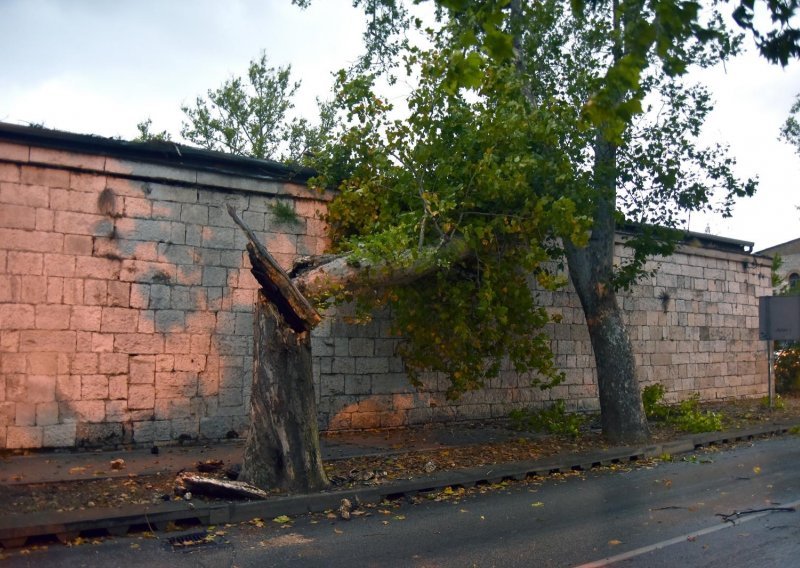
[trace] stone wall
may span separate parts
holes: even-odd
[[[263,161],[243,167],[212,153],[188,167],[177,154],[169,166],[124,158],[126,144],[102,140],[95,154],[0,141],[0,448],[53,447],[130,443],[144,444],[187,438],[221,438],[245,431],[252,367],[252,311],[257,285],[250,272],[243,237],[224,207],[231,203],[287,268],[297,255],[322,252],[325,244],[325,228],[317,212],[326,208],[321,197],[301,184],[276,181]],[[281,222],[272,208],[279,200],[295,211],[295,220]],[[249,174],[225,173],[238,166]],[[82,142],[83,138],[73,136],[67,142]]]
[[[281,165],[166,145],[153,148],[117,141],[0,125],[0,449],[164,443],[182,439],[216,439],[243,434],[246,427],[252,369],[252,313],[256,284],[249,271],[244,238],[224,210],[229,202],[238,210],[285,267],[298,255],[322,252],[326,230],[320,216],[330,196],[310,192],[302,181],[286,182],[292,171]],[[763,343],[758,341],[757,298],[770,293],[768,260],[730,247],[719,251],[711,237],[660,261],[658,275],[621,297],[644,383],[664,382],[673,401],[698,391],[705,400],[766,394],[766,362]],[[593,355],[578,300],[570,290],[539,293],[540,300],[563,320],[549,327],[557,362],[567,375],[563,384],[547,392],[529,386],[529,379],[506,370],[483,390],[447,402],[445,379],[429,375],[422,390],[410,388],[395,350],[387,314],[378,314],[368,325],[354,326],[332,312],[312,338],[320,425],[329,431],[505,417],[510,410],[564,398],[574,410],[597,410]],[[280,201],[295,211],[296,219],[282,221],[273,208]]]
[[[758,296],[771,295],[768,258],[712,248],[713,238],[706,243],[696,241],[680,248],[675,255],[649,263],[658,273],[619,297],[633,344],[642,385],[663,383],[670,401],[682,400],[697,392],[704,401],[767,395],[767,368],[765,344],[758,339]],[[366,326],[352,326],[336,320],[327,322],[318,335],[313,346],[320,368],[319,408],[323,425],[330,430],[386,427],[456,420],[474,420],[506,417],[513,408],[542,407],[552,401],[564,398],[570,410],[599,410],[593,354],[583,313],[575,292],[570,288],[556,292],[539,292],[539,300],[551,313],[561,315],[561,322],[547,325],[558,367],[567,374],[564,383],[548,391],[530,387],[530,380],[506,369],[482,390],[466,394],[456,401],[445,400],[447,382],[443,377],[428,376],[423,389],[413,389],[404,377],[402,362],[393,356],[397,340],[390,337],[388,316],[382,313]],[[626,255],[623,236],[617,240],[618,258]]]

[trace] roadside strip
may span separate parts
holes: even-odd
[[[85,532],[103,530],[114,536],[122,536],[132,529],[165,530],[169,523],[186,522],[206,525],[241,522],[257,517],[267,519],[283,515],[297,515],[337,508],[343,499],[367,504],[441,490],[447,487],[469,487],[575,471],[587,471],[593,468],[636,461],[642,459],[690,452],[706,446],[752,439],[763,436],[787,434],[797,424],[772,424],[750,429],[689,436],[670,442],[632,447],[622,447],[588,453],[566,454],[543,459],[444,471],[416,479],[401,480],[370,487],[330,490],[312,494],[279,496],[262,501],[250,501],[201,504],[183,501],[174,501],[152,505],[131,505],[107,510],[91,509],[75,511],[11,514],[0,518],[0,544],[5,548],[24,546],[29,538],[53,535],[64,543]]]

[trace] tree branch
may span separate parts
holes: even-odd
[[[236,223],[245,233],[248,239],[247,248],[252,266],[251,271],[261,286],[265,295],[274,305],[289,325],[296,333],[308,332],[321,322],[321,317],[299,290],[295,287],[290,278],[259,241],[256,236],[246,223],[239,217],[233,207],[229,204],[227,208],[230,215]]]

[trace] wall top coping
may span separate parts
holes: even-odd
[[[307,186],[308,179],[315,175],[315,171],[309,168],[284,164],[275,161],[259,159],[207,150],[170,142],[136,142],[0,122],[0,159],[36,165],[54,166],[80,170],[89,170],[131,177],[157,179],[185,183],[230,187],[231,178],[236,178],[235,188],[247,191],[298,194],[288,186]],[[326,200],[331,198],[315,192],[303,197]],[[269,190],[265,191],[264,182],[271,182]],[[24,152],[20,149],[22,145],[30,147]]]
[[[77,170],[86,170],[127,177],[162,180],[181,183],[324,201],[333,199],[333,192],[328,191],[323,194],[308,189],[307,181],[316,174],[313,169],[283,164],[275,161],[259,159],[196,148],[171,142],[134,142],[98,136],[0,122],[0,160]],[[723,257],[746,255],[755,259],[766,251],[752,255],[753,242],[744,241],[700,233],[687,232],[683,241],[676,252],[706,256]],[[618,230],[616,242],[623,245],[632,232],[630,226]]]

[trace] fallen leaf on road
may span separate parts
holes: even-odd
[[[622,541],[615,539],[613,539],[608,542],[609,545],[614,546],[622,544]]]
[[[280,515],[280,516],[274,518],[273,521],[277,523],[284,524],[291,522],[291,520],[288,516],[284,515]]]
[[[544,505],[544,503],[540,501],[538,501],[531,504],[532,507],[543,507]]]

